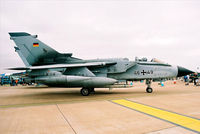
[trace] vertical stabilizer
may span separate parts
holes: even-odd
[[[19,55],[23,61],[26,66],[41,65],[45,64],[49,64],[54,63],[54,60],[55,58],[59,53],[55,50],[45,44],[39,40],[37,39],[37,35],[33,35],[23,32],[16,32],[14,33],[9,33],[11,40],[13,40],[15,43],[17,47],[15,47],[15,50]]]

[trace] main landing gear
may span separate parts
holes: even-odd
[[[153,91],[153,89],[151,87],[151,80],[146,80],[146,86],[147,84],[146,92],[148,93],[152,93]]]
[[[94,88],[82,88],[80,91],[80,92],[83,96],[87,96],[91,93],[95,93],[95,92]]]

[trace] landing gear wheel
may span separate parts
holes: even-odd
[[[147,87],[146,90],[147,93],[152,93],[153,91],[153,89],[149,87]]]
[[[86,88],[82,88],[80,91],[80,93],[84,96],[88,96],[90,94],[90,90]]]

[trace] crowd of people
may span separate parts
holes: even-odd
[[[189,85],[189,83],[194,83],[194,85],[199,86],[200,86],[199,79],[199,75],[198,77],[199,74],[198,73],[194,73],[194,74],[184,76],[184,81],[186,85]]]
[[[23,78],[14,79],[11,77],[6,78],[8,77],[1,77],[0,80],[0,84],[1,86],[9,84],[11,86],[16,86],[19,84],[25,85],[23,84],[25,83]]]

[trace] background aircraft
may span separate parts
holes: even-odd
[[[153,89],[151,88],[151,84],[152,80],[156,80],[166,78],[170,78],[183,76],[194,72],[179,66],[174,66],[167,64],[159,62],[154,59],[149,62],[146,58],[141,59],[137,59],[134,61],[130,61],[126,58],[110,59],[100,59],[86,60],[80,59],[73,57],[71,53],[60,53],[45,44],[37,39],[37,35],[33,35],[23,32],[16,32],[14,33],[10,33],[10,39],[14,41],[16,45],[14,48],[21,58],[26,66],[27,67],[23,67],[9,68],[15,70],[26,70],[30,81],[43,84],[50,86],[61,87],[83,87],[80,91],[83,96],[87,96],[92,92],[94,92],[94,88],[112,87],[113,85],[122,80],[129,81],[146,80],[147,87],[146,90],[147,93],[152,93]]]

